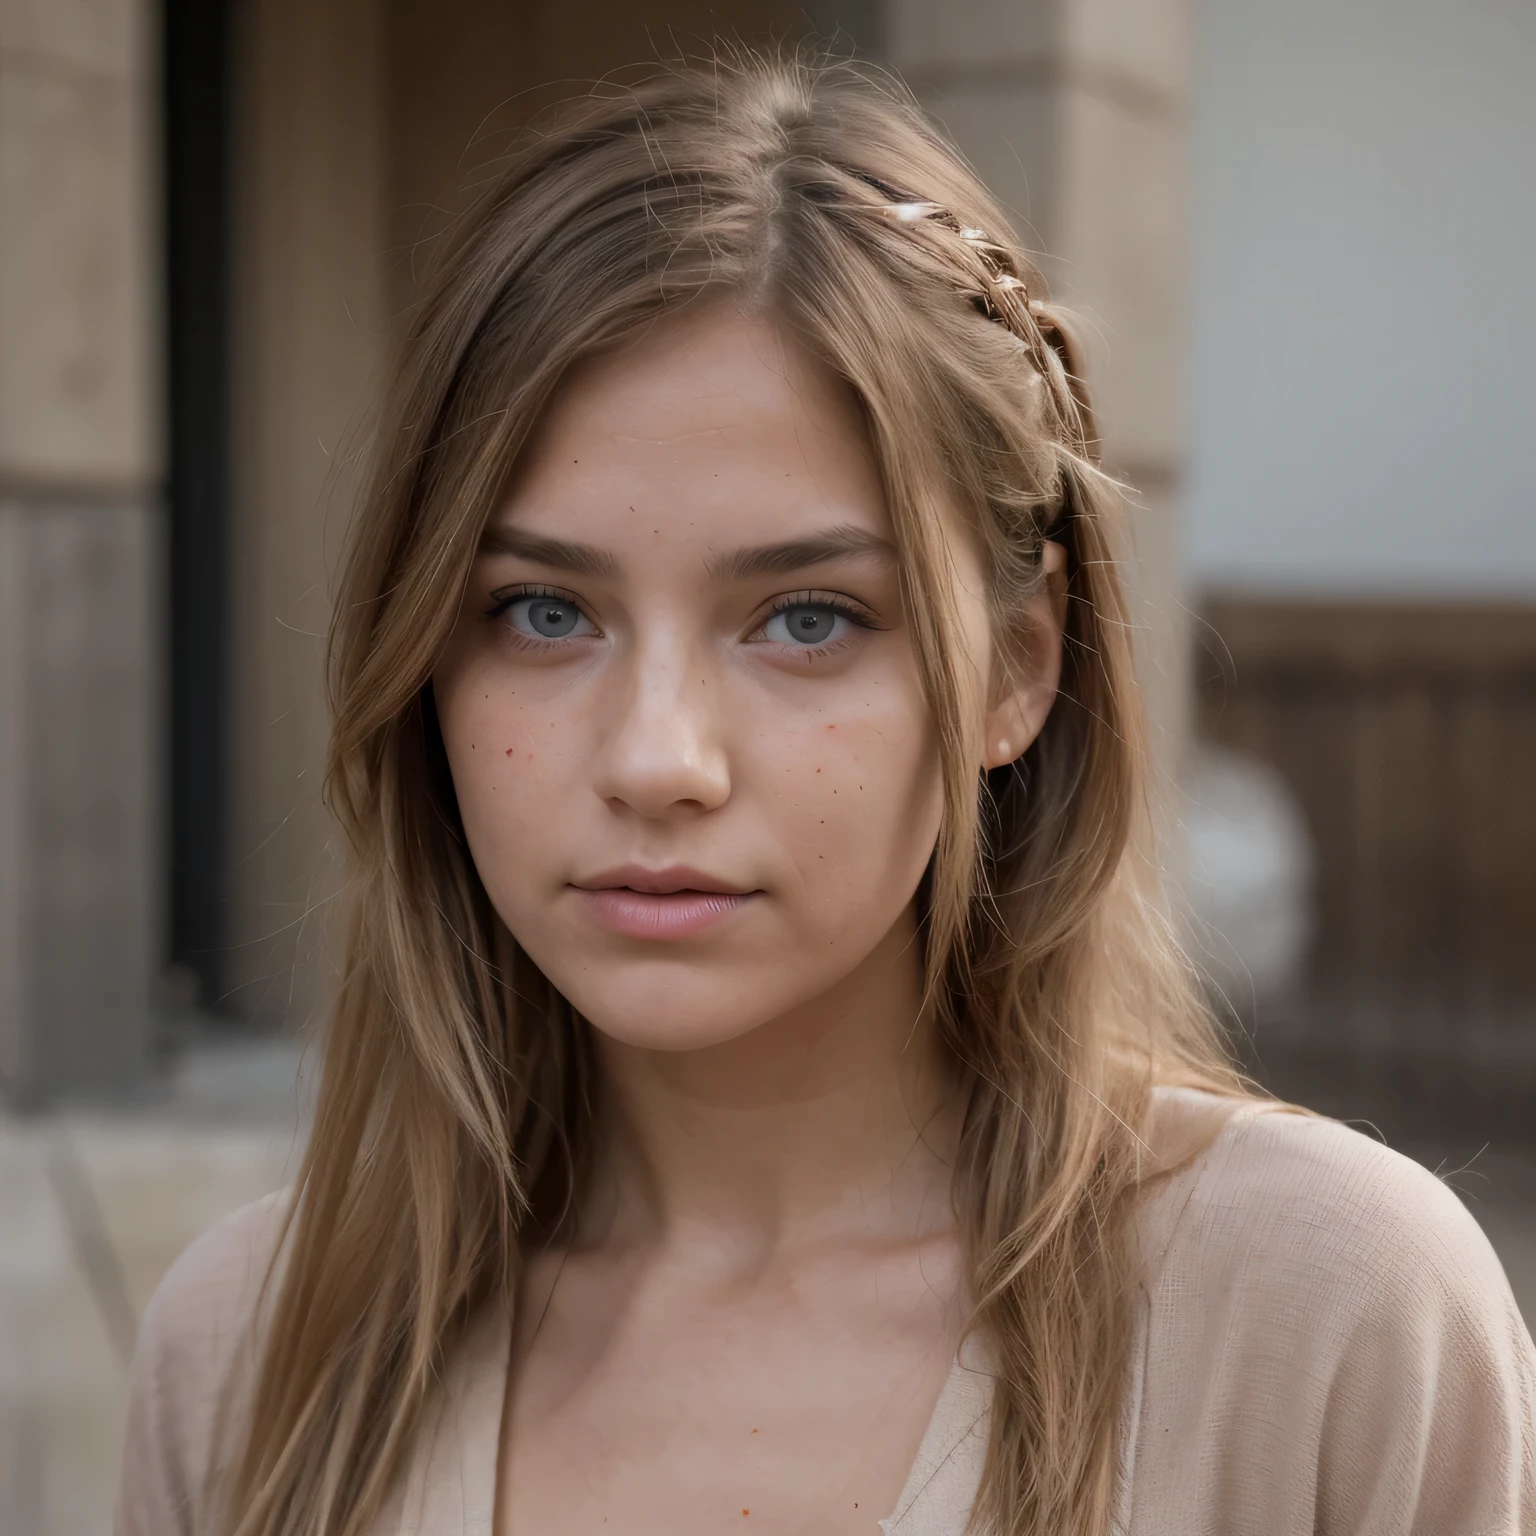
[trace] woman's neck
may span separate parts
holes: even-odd
[[[953,1225],[950,1189],[962,1110],[956,1084],[930,1015],[920,1016],[922,985],[920,947],[910,923],[902,923],[835,991],[735,1039],[693,1052],[646,1051],[598,1037],[604,1083],[602,1144],[578,1241],[711,1247],[728,1263],[761,1261],[775,1252],[856,1237],[903,1239]]]

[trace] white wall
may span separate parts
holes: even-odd
[[[1196,38],[1193,422],[1188,541],[1193,584],[1274,592],[1536,598],[1536,0],[1201,0]]]

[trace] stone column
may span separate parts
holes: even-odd
[[[1137,604],[1142,684],[1150,713],[1157,767],[1176,772],[1189,712],[1177,518],[1184,459],[1186,136],[1190,27],[1186,0],[885,0],[880,48],[957,140],[985,180],[1016,215],[1025,239],[1048,254],[1044,263],[1056,296],[1082,316],[1109,468],[1135,486],[1134,549],[1128,572]]]
[[[333,574],[367,449],[367,427],[390,322],[384,292],[388,253],[383,185],[387,135],[383,30],[388,8],[367,0],[267,0],[237,8],[233,294],[232,592],[230,849],[233,916],[227,969],[233,989],[225,1004],[275,1025],[323,1016],[336,966],[328,930],[337,876],[336,830],[320,801],[328,728],[324,667]]]
[[[0,1085],[22,1103],[74,1085],[131,1076],[147,1051],[149,990],[159,949],[159,824],[161,477],[151,8],[142,0],[63,5],[55,0],[13,0],[0,6]]]

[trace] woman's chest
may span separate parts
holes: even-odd
[[[953,1360],[962,1318],[949,1288],[905,1284],[865,1290],[793,1286],[643,1288],[625,1304],[598,1309],[573,1296],[564,1308],[549,1307],[531,1344],[520,1350],[508,1387],[497,1479],[497,1536],[591,1532],[609,1524],[631,1535],[686,1536],[695,1531],[870,1533],[895,1510]]]

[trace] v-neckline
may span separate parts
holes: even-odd
[[[885,1536],[962,1536],[980,1486],[989,1436],[994,1376],[993,1355],[981,1336],[973,1333],[962,1340],[945,1379],[894,1511],[877,1524]]]
[[[372,1536],[413,1536],[461,1531],[467,1536],[493,1536],[498,1465],[511,1342],[510,1320],[502,1308],[490,1305],[457,1342],[436,1406],[423,1423],[398,1496],[390,1503]],[[894,1510],[876,1527],[887,1536],[960,1536],[979,1486],[986,1449],[993,1380],[989,1350],[974,1334],[963,1342],[950,1366]]]

